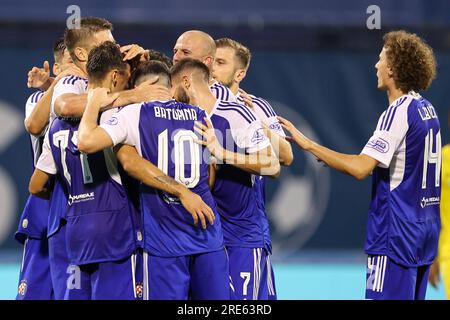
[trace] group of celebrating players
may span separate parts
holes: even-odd
[[[25,245],[17,299],[86,299],[265,300],[276,299],[275,279],[271,261],[271,244],[268,218],[265,208],[265,177],[278,178],[282,166],[289,166],[293,161],[291,141],[331,167],[361,179],[373,173],[375,189],[369,214],[366,249],[369,256],[366,297],[376,299],[390,298],[424,299],[423,281],[435,256],[437,221],[439,216],[440,136],[437,116],[431,104],[414,91],[427,89],[436,73],[432,50],[416,36],[402,31],[387,34],[377,67],[378,87],[387,91],[390,106],[382,115],[373,136],[360,155],[344,155],[325,148],[305,137],[287,120],[278,116],[266,100],[246,93],[239,87],[250,65],[251,55],[248,48],[236,41],[226,38],[214,40],[205,32],[194,30],[183,33],[174,44],[172,61],[163,54],[134,45],[119,46],[112,37],[112,24],[103,18],[82,17],[79,28],[68,29],[54,47],[54,78],[50,77],[48,61],[43,68],[33,68],[28,75],[28,86],[40,88],[27,100],[25,126],[31,135],[35,168],[29,184],[30,194],[15,237]],[[423,61],[402,78],[404,57],[410,62]],[[409,56],[413,50],[421,56],[415,60]],[[283,127],[292,134],[286,138]]]

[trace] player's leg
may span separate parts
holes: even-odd
[[[414,300],[416,288],[417,268],[411,268],[398,265],[386,256],[376,255],[369,255],[368,259],[366,281],[366,299],[383,300]]]
[[[191,274],[191,300],[229,300],[230,298],[232,288],[231,287],[229,271],[229,264],[228,257],[224,249],[218,251],[200,254],[193,256],[192,259],[190,268]]]
[[[144,251],[144,257],[143,261],[144,269],[144,274],[143,278],[144,282],[144,289],[143,300],[187,300],[189,296],[190,280],[189,263],[190,265],[190,256],[185,256],[170,258],[153,256]]]
[[[417,272],[416,289],[415,293],[414,300],[425,300],[428,282],[428,280],[430,269],[430,265],[425,265],[427,266],[421,266],[417,268]]]
[[[263,252],[263,248],[227,247],[228,257],[229,255],[230,270],[230,274],[235,291],[235,298],[238,300],[257,300],[259,295],[261,279],[262,274],[261,269]]]
[[[50,268],[48,248],[48,239],[40,239],[26,238],[24,245],[23,258],[20,273],[17,300],[49,300],[54,299],[52,281],[50,273]]]
[[[137,289],[138,278],[136,280],[137,271],[140,269],[137,265],[141,263],[140,252],[135,252],[130,257],[118,261],[104,262],[96,264],[97,266],[93,272],[91,277],[92,299],[95,300],[135,300],[139,299]]]
[[[260,268],[261,272],[258,296],[258,300],[277,300],[276,289],[275,284],[275,280],[273,268],[271,261],[271,255],[266,249],[262,249]]]

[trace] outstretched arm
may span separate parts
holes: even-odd
[[[337,152],[320,145],[304,136],[290,121],[281,117],[278,117],[283,127],[291,133],[290,140],[295,142],[300,148],[315,155],[320,160],[327,164],[330,167],[352,176],[361,181],[371,174],[371,173],[379,163],[378,161],[369,156],[364,154],[354,155],[345,154]]]
[[[205,118],[206,126],[199,122],[195,122],[194,130],[201,136],[203,137],[203,140],[197,140],[196,143],[206,146],[214,157],[226,163],[253,174],[274,177],[278,177],[280,173],[280,164],[276,155],[273,151],[271,146],[266,147],[266,148],[250,154],[236,153],[223,148],[217,139],[211,121],[207,118]]]

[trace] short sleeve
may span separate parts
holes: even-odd
[[[45,136],[42,148],[42,152],[40,156],[36,165],[36,168],[49,174],[53,174],[53,175],[57,173],[57,169],[53,156],[50,145],[49,136],[49,132],[47,132]]]
[[[278,134],[283,137],[286,137],[285,133],[281,125],[278,120],[277,115],[271,105],[264,99],[253,96],[251,95],[255,114],[257,115],[260,120],[268,126],[270,130]]]
[[[87,80],[79,77],[72,76],[68,76],[59,80],[57,84],[55,85],[52,98],[51,107],[51,115],[55,115],[54,105],[57,98],[64,94],[72,93],[73,94],[83,94],[87,92]]]
[[[115,113],[106,121],[101,124],[100,127],[105,130],[107,134],[111,137],[114,146],[118,144],[126,144],[134,146],[139,146],[139,126],[140,108],[141,104],[133,104],[123,108],[119,111]]]
[[[408,107],[409,103],[404,103],[397,106],[391,107],[380,116],[377,127],[372,136],[367,143],[361,153],[369,156],[380,162],[379,167],[388,168],[395,153],[398,149],[405,137],[408,130]]]

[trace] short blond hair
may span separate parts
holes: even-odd
[[[237,57],[243,68],[248,69],[251,59],[251,53],[249,49],[245,46],[237,41],[234,40],[229,38],[221,38],[216,40],[215,39],[216,46],[217,48],[226,47],[234,49],[236,57]]]

